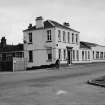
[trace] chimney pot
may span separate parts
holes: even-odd
[[[43,28],[44,27],[43,18],[42,16],[38,16],[40,17],[36,17],[36,28]]]
[[[64,22],[63,25],[67,27],[70,27],[70,24],[66,22]]]
[[[32,24],[29,24],[28,29],[32,28]]]

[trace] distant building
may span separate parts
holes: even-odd
[[[97,62],[104,61],[105,61],[105,57],[104,59],[105,53],[105,47],[100,46],[96,44],[85,42],[80,42],[80,32],[71,28],[70,27],[69,23],[63,22],[65,23],[61,24],[57,22],[52,20],[46,20],[45,22],[41,16],[39,17],[37,17],[35,21],[36,25],[34,26],[33,27],[30,23],[27,29],[23,31],[24,37],[24,56],[27,60],[27,67],[29,68],[37,66],[53,64],[55,63],[57,59],[60,59],[60,63],[63,64],[82,63],[89,63],[99,61]],[[99,51],[99,56],[98,54]],[[93,56],[94,54],[94,58]],[[101,58],[98,58],[99,57]]]
[[[16,58],[24,58],[24,51],[23,44],[13,45],[8,45],[6,42],[6,41],[5,37],[3,37],[1,38],[0,49],[0,70],[2,71],[9,70],[13,70],[13,59]]]

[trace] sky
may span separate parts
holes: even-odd
[[[0,40],[1,38],[1,37],[5,36],[8,44],[13,44],[22,43],[23,41],[23,30],[27,28],[30,22],[31,23],[34,25],[35,25],[35,18],[39,16],[41,16],[45,19],[43,20],[51,19],[49,20],[54,20],[62,24],[64,22],[68,22],[70,23],[70,27],[80,32],[80,40],[99,44],[104,45],[105,45],[105,0],[0,0]]]

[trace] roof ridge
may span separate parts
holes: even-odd
[[[53,21],[48,19],[47,21],[54,27],[55,25],[50,21]]]

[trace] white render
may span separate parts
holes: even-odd
[[[63,64],[68,64],[68,57],[71,57],[69,64],[74,63],[86,63],[97,62],[101,62],[99,61],[105,62],[105,60],[104,55],[103,55],[103,59],[99,60],[101,59],[95,60],[97,59],[93,59],[93,51],[97,51],[102,52],[102,50],[105,55],[105,47],[103,46],[95,46],[90,48],[92,49],[84,48],[80,48],[80,39],[79,32],[68,28],[56,27],[56,26],[52,27],[44,28],[43,24],[44,26],[43,20],[38,20],[38,24],[36,20],[36,29],[31,29],[24,31],[23,30],[24,38],[24,56],[27,60],[27,67],[31,67],[45,65],[54,64],[59,57],[59,55],[58,50],[61,49],[61,54],[60,63]],[[48,59],[48,53],[47,49],[48,49],[51,48],[52,50],[52,59],[50,62]],[[29,62],[29,51],[32,51],[33,53],[33,61],[31,62]],[[47,38],[47,31],[50,30],[51,30],[51,41],[48,41]],[[29,33],[32,33],[32,43],[29,43]],[[62,31],[61,32],[61,41],[59,41],[58,34],[58,30]],[[63,42],[63,31],[65,32],[66,38],[65,37],[66,41],[67,42]],[[84,51],[86,55],[83,56],[87,57],[83,59],[82,56],[82,51]],[[70,43],[68,43],[68,31],[70,34]],[[72,32],[74,35],[74,41],[72,44]],[[49,20],[48,19],[49,24],[50,22],[52,26],[55,25]],[[76,42],[76,35],[78,35],[78,42]],[[65,58],[64,60],[64,50],[66,51]],[[68,51],[70,51],[70,56],[68,56]],[[73,54],[73,49],[74,51],[74,57]],[[78,53],[78,58],[77,55],[77,51]],[[88,54],[89,52],[89,56],[88,58]],[[39,30],[38,28],[39,26]]]

